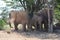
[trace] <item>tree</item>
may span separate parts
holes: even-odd
[[[55,18],[56,19],[60,22],[60,0],[55,0],[55,11],[54,9],[55,16],[54,14]]]
[[[28,11],[28,14],[32,14],[33,17],[33,12],[36,12],[44,7],[45,7],[46,2],[47,4],[52,4],[53,3],[53,1],[49,2],[49,3],[47,3],[48,2],[48,0],[11,0],[11,1],[4,0],[5,1],[8,7],[16,9],[17,7],[23,7],[24,9]],[[51,2],[52,2],[52,3]]]
[[[53,0],[49,0],[47,1],[48,7],[47,5],[48,9],[48,28],[49,26],[48,30],[49,32],[53,32],[53,14],[54,12],[53,13],[54,8],[53,4],[54,6],[54,1]],[[50,11],[49,13],[50,8],[52,11],[51,13],[52,15],[50,15]],[[52,20],[51,22],[50,18],[52,16]]]

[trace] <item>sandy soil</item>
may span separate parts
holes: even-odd
[[[28,32],[16,31],[12,31],[9,33],[8,33],[5,31],[0,31],[0,40],[49,40],[47,39],[52,40],[59,40],[60,38],[60,33],[49,33],[36,31]]]

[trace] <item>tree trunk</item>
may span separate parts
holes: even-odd
[[[49,2],[48,2],[48,32],[53,32],[53,10],[54,8],[53,8],[53,5],[51,9]],[[52,10],[52,12],[50,13],[49,10]],[[52,18],[50,18],[52,16]],[[51,14],[52,14],[52,15]],[[52,19],[52,20],[51,20]]]

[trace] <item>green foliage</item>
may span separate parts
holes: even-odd
[[[7,0],[3,0],[6,4],[7,9],[6,7],[6,9],[4,9],[1,15],[3,15],[3,18],[6,18],[7,14],[7,12],[5,11],[9,10],[7,8],[9,7],[16,9],[16,8],[21,7],[28,8],[26,9],[30,11],[34,9],[35,11],[36,9],[39,10],[37,9],[44,7],[42,5],[43,3],[42,2],[38,2],[35,4],[36,0],[13,0],[9,1]],[[60,21],[60,0],[54,0],[55,2],[55,9],[54,10],[55,18]],[[54,1],[51,1],[51,5],[52,3]],[[36,5],[37,3],[39,5]],[[33,5],[34,3],[35,5]],[[40,1],[41,1],[42,0],[40,0]],[[20,2],[20,3],[19,4],[19,2]],[[38,8],[38,6],[39,6],[39,7]],[[33,8],[34,7],[36,8]]]
[[[1,0],[3,1],[7,4],[6,5],[5,7],[0,7],[0,9],[2,12],[1,11],[0,16],[2,16],[0,19],[0,29],[4,29],[5,28],[4,25],[6,25],[6,21],[8,17],[9,13],[9,11],[12,7],[14,9],[21,8],[22,7],[20,3],[19,2],[19,1],[12,0],[14,1],[10,0]]]
[[[0,30],[2,30],[3,29],[5,24],[7,24],[3,21],[5,20],[0,20]]]
[[[54,13],[55,13],[55,17],[60,23],[60,0],[56,0],[55,2],[56,2]]]
[[[60,18],[60,13],[58,9],[55,9],[55,18],[59,20],[60,20],[60,19],[59,16]]]

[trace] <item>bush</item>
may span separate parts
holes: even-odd
[[[3,22],[5,21],[1,19],[0,22],[0,30],[2,30],[3,29],[5,24],[7,23]]]
[[[59,9],[55,9],[54,11],[55,15],[55,17],[60,23],[60,10]]]

